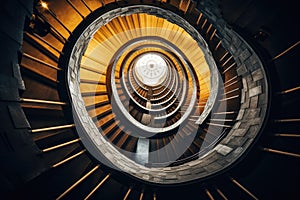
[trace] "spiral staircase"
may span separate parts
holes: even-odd
[[[78,0],[27,1],[2,1],[1,14],[1,77],[0,81],[1,123],[1,149],[0,198],[6,199],[211,199],[298,199],[299,161],[299,96],[300,84],[295,69],[299,62],[299,33],[296,20],[299,15],[292,3],[285,2],[252,0],[241,2],[235,0],[215,1],[166,0],[157,1],[143,0],[138,1]]]

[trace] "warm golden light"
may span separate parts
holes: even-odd
[[[43,8],[48,9],[48,4],[45,2],[41,1],[40,4]]]
[[[151,98],[148,92],[144,87],[158,87],[165,79],[169,74],[178,73],[178,81],[174,81],[175,87],[182,82],[184,77],[190,86],[185,95],[192,96],[194,91],[194,86],[202,91],[195,97],[191,104],[189,99],[182,101],[183,109],[187,109],[191,105],[196,104],[195,115],[201,115],[210,94],[210,70],[208,64],[205,59],[203,51],[193,37],[181,27],[161,17],[149,14],[141,13],[136,13],[130,15],[122,16],[118,16],[99,28],[95,33],[89,43],[81,60],[80,77],[80,91],[83,96],[83,100],[87,109],[89,116],[94,119],[97,127],[102,129],[104,124],[117,117],[112,111],[113,107],[110,103],[109,92],[109,87],[105,84],[110,84],[117,89],[116,93],[120,96],[125,106],[130,106],[123,112],[128,114],[129,119],[148,125],[147,114],[142,114],[142,118],[138,119],[137,113],[123,94],[122,83],[126,84],[126,78],[122,79],[123,75],[128,76],[129,84],[134,85],[135,82],[131,80],[129,74],[131,74],[136,77],[143,86],[138,86],[137,96],[142,99]],[[116,79],[106,83],[109,67],[113,61],[115,68],[114,75],[108,75]],[[168,45],[170,43],[177,47],[184,57],[177,56]],[[158,123],[151,124],[145,128],[153,129],[159,128],[166,125]],[[170,127],[180,119],[185,119],[178,113],[176,120],[171,121],[166,126]],[[116,53],[131,41],[139,41],[132,43],[122,51],[117,59]],[[151,105],[149,102],[144,105],[143,99],[139,104],[146,107],[152,111]],[[112,113],[99,120],[96,117],[106,113],[106,111]],[[117,122],[111,124],[107,130],[113,129]],[[161,118],[155,112],[152,117]],[[183,60],[188,59],[189,65]],[[111,84],[115,81],[116,85]],[[103,134],[108,133],[105,130]]]

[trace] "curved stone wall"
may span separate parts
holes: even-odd
[[[242,156],[245,151],[249,148],[259,133],[267,112],[268,94],[267,80],[262,63],[252,48],[235,32],[226,25],[223,20],[219,19],[212,13],[204,9],[203,14],[213,25],[217,30],[216,36],[222,41],[222,45],[232,56],[236,64],[236,69],[237,73],[242,80],[240,109],[234,125],[227,135],[209,152],[205,155],[195,160],[177,166],[152,168],[143,166],[129,159],[118,151],[108,142],[103,137],[99,137],[98,130],[89,116],[87,115],[78,85],[80,81],[79,76],[79,63],[90,37],[96,29],[100,27],[104,22],[100,20],[88,27],[88,28],[78,40],[75,45],[69,61],[67,76],[73,109],[73,114],[79,121],[79,126],[77,129],[84,145],[89,149],[91,154],[101,162],[109,166],[123,171],[135,177],[148,182],[163,184],[169,184],[180,183],[194,180],[204,178],[222,171]],[[210,109],[206,111],[204,119],[199,119],[198,123],[203,122],[208,114],[213,115]],[[115,11],[118,16],[121,11],[131,10],[129,8],[124,8]],[[211,98],[209,107],[212,107],[217,98]],[[211,73],[212,78],[219,78],[219,74]],[[217,91],[212,91],[213,95],[217,95]],[[199,33],[189,33],[193,35]],[[203,46],[207,46],[203,41]],[[217,82],[211,84],[219,84]]]

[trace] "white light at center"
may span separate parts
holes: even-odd
[[[156,86],[162,83],[165,79],[167,74],[167,70],[168,70],[167,64],[163,58],[159,55],[154,53],[147,53],[138,58],[138,59],[134,67],[135,67],[135,72],[140,81],[146,85],[151,86]]]

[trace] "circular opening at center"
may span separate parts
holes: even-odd
[[[146,53],[138,58],[134,66],[135,71],[136,75],[142,83],[148,86],[153,87],[158,85],[162,83],[165,79],[167,74],[168,68],[167,64],[163,58],[159,55],[155,53]]]

